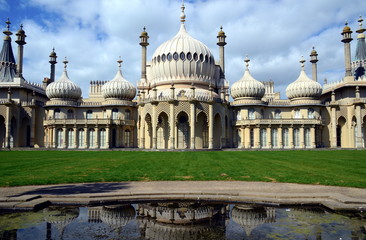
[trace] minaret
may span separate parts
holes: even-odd
[[[142,57],[141,74],[141,83],[146,83],[146,77],[147,79],[146,72],[146,68],[147,50],[147,46],[149,45],[148,41],[149,37],[147,31],[146,33],[146,29],[144,26],[143,31],[140,36],[140,44],[142,48]]]
[[[343,37],[342,41],[344,44],[345,65],[345,80],[346,82],[350,81],[354,81],[353,80],[351,69],[351,58],[350,47],[350,43],[353,39],[351,37],[352,32],[350,27],[348,26],[348,22],[346,22],[342,33],[341,34]]]
[[[361,16],[360,17],[358,21],[359,23],[359,28],[356,32],[358,33],[357,40],[357,45],[354,60],[352,63],[353,71],[355,78],[356,82],[357,80],[361,80],[363,79],[365,75],[366,59],[366,50],[365,35],[364,33],[366,30],[362,25],[363,20]]]
[[[316,49],[315,51],[315,47],[313,47],[313,51],[312,49],[310,56],[311,57],[310,61],[312,64],[312,79],[315,81],[317,81],[317,64],[318,60],[317,57],[318,55]]]
[[[227,43],[225,42],[226,36],[224,30],[223,32],[223,27],[221,26],[217,36],[218,40],[217,45],[219,46],[220,64],[222,71],[223,74],[225,74],[225,64],[224,51],[224,47]]]
[[[51,64],[50,69],[50,82],[47,84],[49,84],[55,81],[55,65],[57,62],[57,56],[54,50],[55,50],[53,47],[52,51],[49,56],[50,58],[49,63]]]
[[[17,76],[21,78],[24,76],[22,76],[23,62],[23,47],[26,43],[25,40],[26,36],[24,31],[23,29],[23,25],[20,25],[20,28],[16,34],[17,38],[18,37],[16,41],[15,41],[18,45],[18,59],[17,72]]]

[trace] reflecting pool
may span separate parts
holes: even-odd
[[[344,240],[348,239],[355,240],[366,239],[366,216],[363,211],[347,212],[333,212],[320,207],[300,207],[296,206],[276,207],[269,205],[257,205],[241,203],[199,202],[183,201],[179,202],[156,202],[84,207],[72,206],[53,206],[34,212],[26,212],[4,213],[0,214],[0,240],[11,239],[43,239],[47,240],[68,239],[119,239],[180,240],[203,239],[218,240],[229,239],[233,240],[252,239],[285,239]]]

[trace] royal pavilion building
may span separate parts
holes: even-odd
[[[315,49],[311,49],[310,60],[312,71],[310,76],[304,71],[305,59],[300,59],[299,76],[285,88],[287,99],[280,99],[279,93],[274,91],[274,81],[264,82],[255,78],[255,72],[250,72],[250,59],[245,57],[242,78],[233,80],[231,87],[225,77],[225,33],[222,28],[218,33],[217,40],[220,55],[216,59],[207,46],[189,34],[185,27],[186,15],[182,4],[179,30],[173,38],[163,43],[155,50],[151,60],[147,61],[147,49],[149,45],[149,36],[145,28],[140,36],[141,56],[141,77],[136,87],[123,76],[122,59],[117,60],[116,75],[105,76],[111,81],[90,81],[89,98],[83,98],[81,89],[67,72],[67,67],[75,67],[65,59],[63,74],[56,80],[55,67],[57,56],[54,50],[50,53],[50,77],[44,79],[41,84],[28,82],[23,76],[22,65],[26,34],[21,25],[17,33],[15,42],[18,46],[17,60],[14,56],[11,41],[10,20],[7,21],[3,46],[0,55],[0,148],[37,147],[64,149],[100,149],[123,148],[158,149],[218,149],[227,148],[250,149],[311,149],[320,147],[343,148],[365,148],[366,124],[366,78],[365,74],[366,56],[365,30],[362,25],[363,20],[360,16],[357,34],[357,45],[352,59],[350,43],[353,39],[351,29],[347,24],[341,33],[344,46],[345,76],[337,82],[320,84],[317,78],[317,53]]]

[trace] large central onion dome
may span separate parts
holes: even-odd
[[[109,98],[116,99],[131,100],[135,97],[136,93],[136,90],[134,86],[124,78],[122,74],[121,67],[122,60],[118,60],[118,66],[119,68],[115,77],[110,81],[103,85],[102,89],[102,93],[104,97],[104,98],[108,99]]]
[[[48,85],[46,89],[46,94],[48,98],[52,99],[56,99],[69,100],[76,101],[80,98],[82,93],[81,88],[71,81],[68,76],[67,71],[67,64],[68,62],[65,57],[65,61],[63,61],[64,65],[64,72],[63,72],[61,77],[56,81]]]
[[[286,92],[287,97],[291,100],[293,100],[301,98],[305,98],[318,99],[320,96],[322,92],[322,86],[317,82],[309,78],[305,72],[304,68],[304,64],[305,60],[302,59],[300,62],[302,68],[299,76],[296,81],[292,83],[287,87]]]
[[[238,81],[233,84],[231,88],[231,94],[235,101],[243,98],[252,99],[260,99],[264,96],[265,92],[265,88],[263,83],[260,82],[253,78],[249,71],[249,62],[250,60],[247,56],[245,60],[246,65],[246,69],[244,74],[242,78]]]
[[[152,69],[152,77],[150,81],[159,85],[160,82],[167,82],[169,85],[171,82],[180,83],[178,82],[184,83],[188,81],[199,81],[202,85],[202,81],[207,86],[215,74],[215,61],[213,56],[209,49],[206,45],[190,36],[186,31],[184,23],[185,21],[184,6],[182,4],[181,27],[176,36],[172,39],[165,42],[157,48],[152,58],[151,71]]]

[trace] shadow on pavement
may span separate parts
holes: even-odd
[[[32,195],[36,194],[43,195],[69,195],[78,194],[105,193],[128,188],[128,183],[86,183],[84,184],[67,185],[63,185],[51,186],[42,188],[38,188],[34,190],[24,192],[20,194],[14,195],[11,197],[15,197],[25,195]]]

